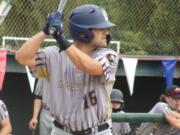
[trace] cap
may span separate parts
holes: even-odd
[[[175,99],[180,99],[180,87],[176,85],[173,85],[167,89],[164,95],[169,96]]]

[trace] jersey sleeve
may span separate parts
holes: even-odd
[[[150,113],[154,113],[163,114],[164,115],[169,109],[170,111],[170,109],[166,103],[162,102],[158,102],[149,112]]]
[[[3,101],[0,100],[0,120],[9,119],[9,116],[8,111],[6,107],[6,106]]]
[[[43,94],[42,90],[43,88],[42,87],[43,83],[41,78],[39,78],[38,80],[37,78],[37,83],[35,85],[34,91],[33,92],[35,100],[36,99],[42,99],[42,94]]]
[[[119,58],[117,54],[117,53],[112,50],[104,50],[106,51],[101,51],[96,59],[100,62],[103,68],[104,76],[104,83],[109,83],[107,82],[113,81],[115,80],[115,76],[118,64]]]
[[[47,62],[47,58],[45,49],[39,49],[36,53],[35,58],[36,64],[36,68],[33,70],[31,70],[34,76],[38,78],[41,77],[49,78],[48,77]]]
[[[59,48],[55,46],[49,46],[51,47],[47,47],[42,49],[42,48],[37,51],[35,56],[36,66],[35,64],[35,69],[30,69],[30,71],[33,77],[34,76],[36,78],[40,78],[42,77],[48,79],[49,77],[49,71],[48,73],[50,65],[52,59],[54,59],[53,55],[54,57],[54,53],[55,54],[59,53]]]

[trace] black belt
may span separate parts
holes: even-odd
[[[80,131],[69,131],[74,135],[87,135],[92,133],[92,128],[88,128],[88,129]],[[105,124],[98,125],[97,128],[98,132],[100,132],[109,128],[109,124],[107,123],[103,123]],[[55,126],[63,130],[65,130],[64,126],[55,120],[54,123]]]

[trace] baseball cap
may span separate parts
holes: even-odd
[[[172,85],[172,86],[168,88],[164,94],[164,95],[169,96],[170,96],[175,99],[180,99],[180,87],[176,85]]]

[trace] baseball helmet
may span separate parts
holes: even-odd
[[[96,5],[91,4],[87,4],[87,5],[80,6],[74,9],[71,14],[69,18],[69,28],[68,26],[70,33],[71,37],[76,41],[78,41],[84,43],[89,43],[93,38],[94,37],[90,29],[95,28],[109,28],[115,25],[108,20],[108,17],[106,11],[102,8]]]
[[[117,102],[124,103],[123,92],[122,94],[121,90],[115,89],[113,89],[110,97],[111,98],[111,102]]]

